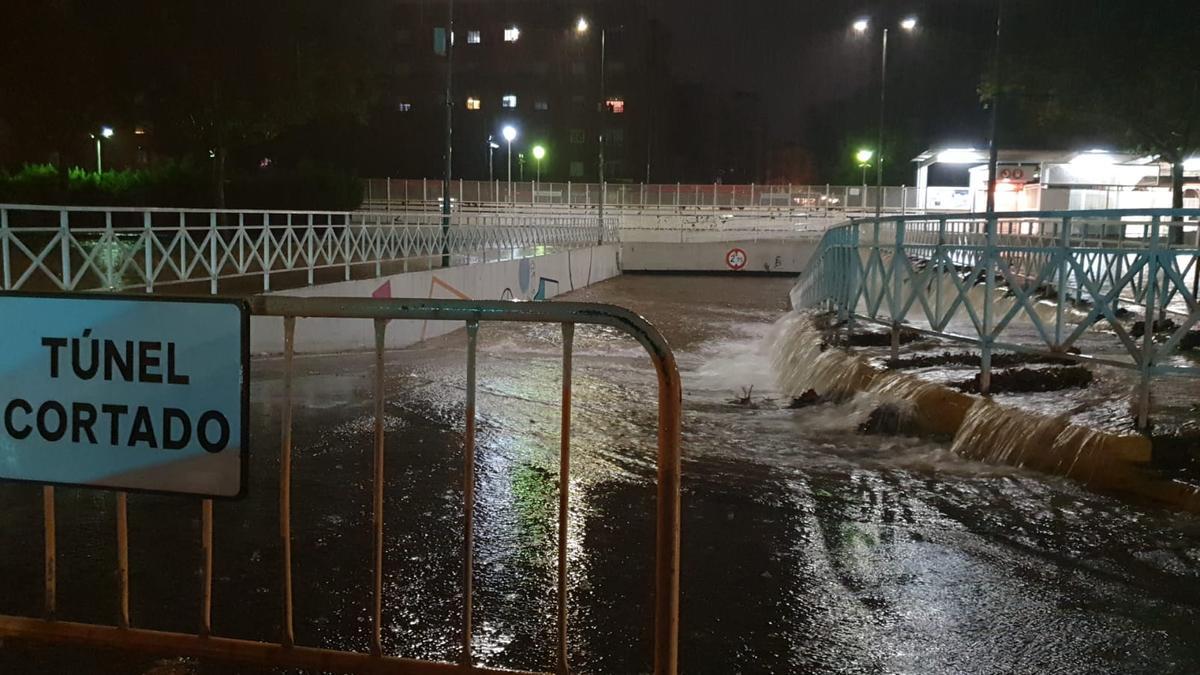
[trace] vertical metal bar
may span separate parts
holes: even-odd
[[[69,216],[67,210],[63,209],[59,211],[60,219],[60,248],[63,286],[64,290],[74,290],[74,285],[72,279],[70,259],[70,254],[71,236],[69,226]]]
[[[127,493],[118,491],[116,498],[117,552],[117,571],[119,596],[118,601],[119,612],[118,623],[119,628],[125,629],[130,628],[129,589],[128,534],[127,511]]]
[[[211,634],[212,586],[213,560],[213,553],[212,536],[213,522],[212,499],[202,499],[201,504],[201,529],[202,585],[200,625],[200,636],[205,637]]]
[[[112,211],[105,211],[105,230],[101,240],[101,245],[105,247],[105,253],[101,255],[104,268],[104,285],[107,290],[115,290],[119,284],[119,279],[115,278],[115,273],[113,256],[111,252],[116,240],[113,232],[112,219]]]
[[[11,290],[12,286],[10,252],[10,245],[9,238],[11,236],[8,223],[8,211],[5,209],[0,209],[0,251],[2,251],[2,260],[0,263],[3,267],[3,290]]]
[[[477,349],[478,321],[472,320],[466,324],[468,340],[465,425],[463,471],[464,522],[463,575],[463,628],[460,661],[461,666],[468,668],[473,665],[472,651],[473,619],[473,524],[475,497],[475,461]]]
[[[900,328],[901,316],[899,316],[902,305],[901,300],[901,289],[900,276],[902,268],[902,257],[904,253],[905,221],[898,219],[894,221],[895,239],[892,263],[892,279],[891,308],[890,312],[892,320],[891,333],[891,358],[895,360],[899,358]]]
[[[678,664],[679,585],[680,557],[680,463],[682,395],[678,372],[672,355],[669,351],[652,353],[659,379],[659,415],[657,477],[656,533],[655,632],[654,672],[658,675],[676,675]]]
[[[152,226],[152,217],[150,211],[144,211],[143,216],[144,246],[144,265],[145,289],[145,293],[152,293],[153,291],[155,272],[153,268],[153,250],[154,238]]]
[[[1057,298],[1056,307],[1055,332],[1055,350],[1061,348],[1063,339],[1067,282],[1069,265],[1071,220],[1071,216],[1064,216],[1059,224],[1062,229],[1060,236],[1060,253],[1061,257],[1059,266],[1056,293]]]
[[[1154,346],[1153,342],[1155,317],[1156,294],[1158,283],[1158,269],[1160,216],[1153,216],[1149,247],[1147,251],[1144,316],[1144,329],[1141,353],[1138,362],[1140,372],[1138,417],[1137,422],[1140,429],[1146,430],[1150,428],[1150,408],[1151,404],[1150,377],[1153,364]]]
[[[57,608],[56,595],[56,527],[54,486],[43,486],[42,494],[43,498],[44,526],[44,618],[51,620],[55,618]]]
[[[374,467],[373,478],[373,520],[374,540],[372,636],[371,641],[372,654],[382,656],[381,638],[383,593],[384,505],[384,355],[386,319],[374,319],[376,364],[375,371]]]
[[[983,257],[983,268],[985,276],[985,292],[983,312],[983,328],[981,338],[981,354],[980,393],[984,395],[990,394],[992,344],[993,300],[993,288],[994,284],[993,265],[997,265],[997,257],[995,248],[997,224],[997,219],[993,212],[986,219],[985,250]]]
[[[309,212],[307,220],[306,236],[308,253],[307,270],[307,282],[310,287],[314,282],[315,253],[314,249],[315,241],[315,231],[313,225],[313,214]],[[389,195],[388,200],[388,206],[389,212],[391,207],[390,190],[390,186],[391,182],[389,177],[388,182]]]
[[[272,265],[271,250],[271,241],[272,235],[270,229],[269,214],[263,213],[263,240],[264,244],[263,251],[263,291],[270,291],[270,269]]]
[[[570,441],[574,323],[564,323],[562,327],[563,341],[562,402],[560,442],[558,553],[558,674],[563,675],[569,674],[567,623],[568,589],[567,564],[568,514],[570,479]]]
[[[284,397],[282,410],[279,491],[280,535],[282,558],[282,629],[281,644],[285,647],[292,647],[294,643],[291,525],[291,462],[293,434],[292,400],[293,396],[293,368],[295,317],[286,315],[283,319],[284,329]]]
[[[210,257],[210,294],[216,295],[218,291],[217,247],[217,237],[220,235],[217,227],[217,215],[215,211],[210,213]]]

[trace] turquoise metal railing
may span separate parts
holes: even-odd
[[[1145,397],[1150,377],[1157,374],[1200,375],[1200,368],[1171,357],[1200,320],[1197,293],[1200,282],[1200,210],[1136,210],[1070,211],[957,215],[918,215],[853,221],[830,229],[824,236],[806,274],[792,291],[793,307],[834,309],[848,326],[856,320],[890,325],[895,350],[901,326],[979,345],[982,356],[982,383],[986,392],[992,352],[999,349],[1060,355],[1140,370]],[[1090,353],[1079,353],[1083,335],[1108,337],[1112,348],[1089,339]],[[1155,330],[1135,330],[1135,323],[1151,316]]]

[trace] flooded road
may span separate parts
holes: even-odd
[[[871,409],[852,402],[789,410],[776,392],[768,343],[773,323],[786,309],[790,279],[626,275],[564,297],[628,306],[657,324],[677,352],[685,389],[680,664],[686,673],[1194,673],[1200,668],[1200,520],[1096,494],[1064,479],[960,459],[944,443],[855,432]],[[490,666],[549,669],[554,665],[555,558],[561,342],[558,326],[483,325],[480,330],[476,553],[475,654]],[[603,328],[579,327],[576,338],[570,538],[571,662],[577,672],[638,673],[650,666],[656,385],[648,358],[633,340]],[[453,661],[460,638],[461,478],[465,337],[460,332],[388,355],[385,652]],[[359,354],[297,358],[293,507],[297,643],[367,650],[370,632],[372,357]],[[215,505],[214,631],[222,636],[279,639],[278,460],[282,361],[254,360],[251,486],[246,502]],[[148,628],[194,632],[199,614],[199,505],[192,501],[133,494],[129,499],[133,623]],[[60,618],[112,623],[116,616],[112,494],[59,490]],[[0,612],[37,615],[41,596],[40,493],[29,486],[0,485],[0,526],[9,545],[0,550]],[[217,665],[5,644],[0,653],[0,672],[256,672]]]

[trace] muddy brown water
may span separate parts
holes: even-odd
[[[766,337],[787,304],[788,278],[623,276],[566,297],[630,306],[658,325],[677,352],[685,386],[680,664],[687,673],[1193,673],[1200,667],[1200,520],[1092,492],[1063,479],[959,459],[943,444],[920,439],[861,435],[854,430],[870,410],[853,401],[788,411],[775,392]],[[557,326],[485,325],[480,330],[476,615],[475,653],[493,667],[553,667],[560,341]],[[640,347],[612,330],[580,327],[577,337],[570,544],[571,660],[576,672],[637,673],[650,667],[655,381]],[[461,443],[465,373],[462,332],[388,354],[385,651],[395,655],[453,660],[460,637]],[[370,632],[372,358],[355,353],[297,358],[293,513],[297,642],[366,651]],[[281,361],[259,357],[253,367],[250,496],[215,508],[214,631],[221,635],[273,641],[279,635],[277,487]],[[198,618],[199,506],[195,501],[132,494],[129,501],[133,622],[141,627],[194,632]],[[116,615],[113,495],[64,489],[59,491],[59,599],[63,619],[112,623]],[[1,485],[0,612],[37,615],[41,596],[40,493],[28,486]],[[1,673],[259,672],[239,667],[7,642],[0,649]],[[752,385],[751,406],[728,403]]]

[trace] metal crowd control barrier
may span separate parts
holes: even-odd
[[[118,615],[115,626],[57,621],[55,487],[43,486],[45,546],[44,557],[44,618],[0,616],[0,637],[181,655],[269,667],[290,667],[340,671],[403,673],[520,673],[475,665],[472,644],[476,360],[477,338],[481,322],[533,322],[562,324],[563,370],[558,512],[557,673],[568,673],[567,586],[567,542],[573,340],[575,324],[605,325],[632,335],[647,351],[657,371],[659,402],[653,671],[660,675],[672,675],[677,671],[679,590],[681,387],[673,353],[658,330],[629,310],[607,305],[575,303],[535,303],[260,296],[250,299],[252,315],[283,318],[285,371],[280,470],[279,533],[282,552],[282,632],[278,644],[215,636],[211,624],[213,564],[212,500],[201,500],[201,617],[196,635],[131,627],[129,612],[130,591],[125,494],[118,493],[116,522]],[[463,478],[464,519],[463,638],[457,665],[386,656],[381,646],[384,550],[384,338],[388,321],[402,319],[463,321],[467,331],[467,380]],[[373,319],[375,328],[373,519],[373,594],[371,654],[295,645],[293,628],[291,530],[292,366],[297,318]]]

